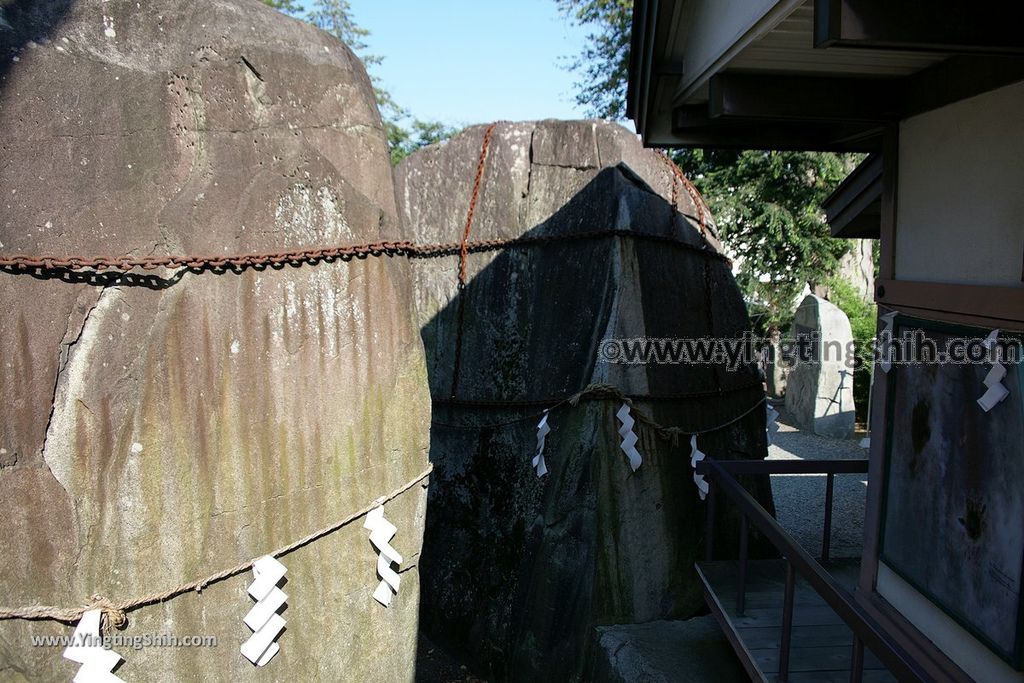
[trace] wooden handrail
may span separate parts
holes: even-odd
[[[856,603],[851,593],[841,584],[787,532],[778,523],[735,478],[735,474],[802,473],[853,473],[866,472],[867,461],[854,460],[782,461],[722,461],[706,459],[698,463],[697,472],[705,475],[714,490],[719,489],[738,507],[744,519],[749,520],[773,545],[829,606],[852,630],[855,637],[871,650],[900,681],[929,681],[928,677],[908,653],[891,638],[884,628]]]
[[[787,474],[859,474],[868,472],[868,459],[800,460],[715,460],[708,458],[697,463],[697,473],[706,475],[712,464],[732,475]]]

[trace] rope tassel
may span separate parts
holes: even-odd
[[[779,414],[770,403],[765,399],[766,411],[766,429],[767,441],[769,445],[774,444],[775,438],[779,430],[778,418]]]
[[[1001,382],[1008,373],[1002,364],[999,350],[997,344],[1000,330],[996,329],[991,332],[983,343],[992,355],[993,361],[992,366],[983,381],[987,391],[976,401],[985,412],[989,412],[1009,395],[1009,391]]]
[[[537,450],[532,462],[534,468],[538,477],[542,477],[548,472],[543,453],[545,445],[546,436],[551,430],[547,422],[550,411],[545,410],[542,419],[538,424],[537,437]]]
[[[697,435],[693,434],[690,442],[691,450],[691,466],[694,470],[693,478],[701,500],[705,500],[709,490],[709,485],[703,474],[696,473],[697,463],[705,459],[705,454],[698,449],[697,442]]]
[[[400,583],[400,576],[390,565],[399,564],[403,561],[402,556],[389,544],[397,531],[397,527],[384,518],[384,509],[382,505],[368,513],[363,527],[370,530],[370,541],[378,551],[377,572],[381,580],[373,594],[373,598],[385,607],[390,606],[393,595],[398,593]]]
[[[616,415],[621,424],[621,426],[618,431],[623,440],[620,445],[621,448],[628,458],[631,469],[635,472],[642,465],[642,457],[636,447],[638,441],[638,437],[633,428],[635,424],[635,420],[630,414],[630,409],[629,404],[624,402]]]
[[[122,679],[111,672],[123,658],[119,654],[103,647],[101,635],[101,622],[104,612],[100,609],[93,609],[84,613],[76,626],[71,643],[64,651],[63,657],[82,665],[72,681],[76,683],[125,683]]]
[[[247,590],[256,603],[244,618],[244,623],[254,632],[240,648],[243,656],[257,666],[265,666],[280,650],[280,646],[275,640],[284,628],[286,621],[277,612],[285,603],[288,597],[278,586],[288,570],[282,563],[270,556],[264,556],[254,562],[252,569],[254,580]]]

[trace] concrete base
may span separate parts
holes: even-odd
[[[726,637],[711,615],[683,621],[657,621],[644,624],[603,626],[595,629],[596,646],[593,655],[591,680],[597,683],[633,683],[639,681],[650,683],[745,682],[749,680]]]

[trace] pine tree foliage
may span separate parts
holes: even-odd
[[[555,0],[562,14],[574,22],[590,29],[586,44],[581,53],[569,61],[569,68],[578,74],[576,102],[590,111],[594,116],[620,121],[625,115],[626,91],[628,75],[632,0]]]

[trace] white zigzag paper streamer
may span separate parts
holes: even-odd
[[[381,579],[372,597],[385,607],[390,605],[393,595],[398,593],[400,583],[400,576],[390,565],[402,563],[402,557],[389,543],[396,533],[397,528],[384,518],[384,507],[380,506],[368,513],[363,527],[370,530],[370,541],[378,551],[377,572]]]
[[[778,418],[779,414],[766,398],[766,425],[767,441],[769,445],[773,444],[776,435],[779,430]]]
[[[620,445],[621,448],[628,458],[631,469],[635,472],[642,465],[642,457],[636,447],[638,441],[638,437],[633,430],[635,421],[630,414],[630,409],[628,403],[623,403],[616,416],[622,424],[618,431],[623,440]]]
[[[265,666],[280,650],[280,646],[275,640],[284,628],[287,621],[277,613],[288,597],[278,586],[287,571],[286,567],[273,557],[265,556],[253,562],[253,572],[254,580],[247,590],[256,603],[244,618],[244,623],[254,632],[241,647],[241,652],[244,657],[257,666]]]
[[[894,311],[887,314],[880,316],[879,319],[884,322],[881,336],[888,338],[889,342],[888,346],[883,346],[882,350],[882,356],[878,364],[880,369],[886,374],[890,371],[892,363],[891,364],[890,352],[892,347],[891,343],[894,329],[894,320],[898,312]]]
[[[532,460],[532,464],[536,471],[537,477],[542,477],[548,472],[543,453],[545,445],[546,436],[551,430],[547,423],[549,411],[545,410],[542,419],[538,424],[537,439],[537,449],[536,454]]]
[[[992,367],[982,382],[988,390],[976,401],[984,411],[988,412],[1009,395],[1009,390],[1002,384],[1002,380],[1006,376],[1007,372],[1001,362],[1001,358],[996,346],[1000,330],[996,329],[991,332],[983,343],[986,348],[995,353]]]
[[[63,652],[63,657],[82,665],[73,679],[73,683],[125,683],[122,679],[111,672],[123,658],[117,653],[103,647],[100,632],[102,611],[97,609],[85,612],[76,626],[71,643]]]
[[[695,484],[698,489],[701,501],[705,499],[709,491],[709,485],[703,474],[698,474],[696,471],[697,463],[705,459],[705,454],[698,449],[697,442],[697,434],[691,435],[691,466],[694,470],[693,476]]]

